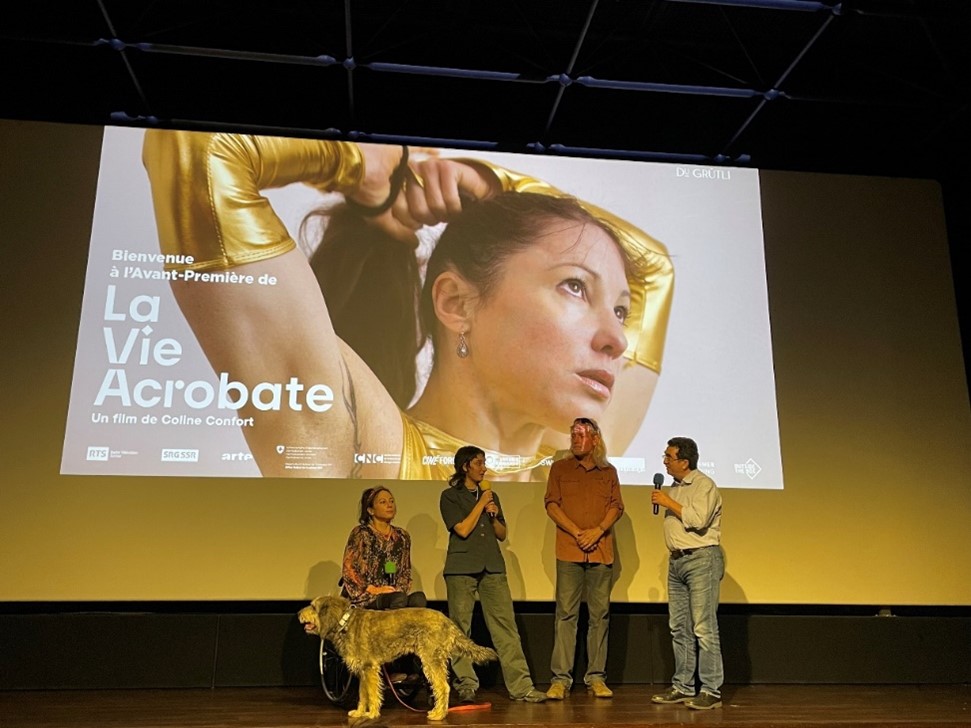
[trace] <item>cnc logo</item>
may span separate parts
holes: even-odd
[[[358,464],[373,464],[384,463],[384,456],[379,453],[354,453],[354,462]]]

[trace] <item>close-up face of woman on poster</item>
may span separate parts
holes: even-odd
[[[477,442],[487,451],[495,479],[542,480],[556,450],[568,447],[568,426],[577,414],[599,418],[620,445],[629,442],[650,402],[663,347],[673,271],[663,246],[629,224],[539,181],[481,161],[438,158],[435,154],[409,155],[400,147],[149,130],[144,149],[163,253],[193,253],[193,263],[185,270],[231,270],[280,282],[274,286],[200,285],[197,280],[174,280],[172,291],[214,370],[248,386],[297,378],[301,386],[325,385],[333,394],[332,406],[262,408],[255,399],[239,410],[254,421],[243,433],[263,474],[438,479],[456,442]],[[294,245],[260,190],[296,181],[343,194],[348,202],[313,213],[324,235],[309,257]],[[426,260],[419,260],[416,232],[443,223],[444,229]],[[312,452],[326,472],[294,466],[286,452]],[[209,208],[193,195],[215,201]]]

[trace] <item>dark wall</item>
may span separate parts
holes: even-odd
[[[283,605],[261,614],[259,605],[202,606],[199,614],[169,603],[154,611],[88,611],[45,613],[8,604],[0,618],[0,689],[78,689],[259,686],[300,686],[318,684],[318,639],[304,634],[294,614],[303,604]],[[767,614],[734,610],[719,616],[727,683],[971,683],[971,613],[883,616],[856,614]],[[666,614],[652,606],[640,612],[626,604],[628,608],[612,616],[607,673],[612,684],[667,684],[674,669]],[[517,615],[526,655],[537,684],[548,684],[553,618],[550,610],[531,604]],[[484,686],[498,683],[498,667],[494,665],[482,669]],[[477,614],[473,637],[488,645],[488,636]],[[578,674],[582,675],[583,645],[578,645]]]

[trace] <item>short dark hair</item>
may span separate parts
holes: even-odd
[[[686,459],[691,470],[697,469],[699,456],[698,447],[693,439],[686,437],[674,437],[667,441],[667,445],[677,449],[678,459]]]
[[[456,452],[454,458],[454,472],[449,479],[449,484],[454,487],[458,487],[464,484],[467,473],[466,466],[474,459],[479,456],[485,456],[485,452],[480,448],[471,445],[467,445],[459,448]]]

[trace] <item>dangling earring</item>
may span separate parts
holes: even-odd
[[[456,351],[457,356],[463,359],[469,357],[470,350],[465,336],[465,332],[461,331],[459,335],[459,339]]]

